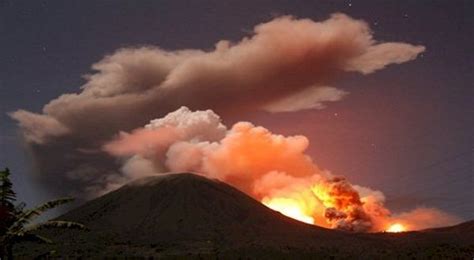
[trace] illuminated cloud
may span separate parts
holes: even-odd
[[[416,229],[417,230],[432,228],[450,226],[463,222],[461,221],[463,220],[458,217],[442,211],[438,209],[434,208],[423,207],[419,207],[411,211],[398,214],[393,217],[393,222],[402,224],[405,227],[410,230]]]
[[[12,113],[27,141],[40,174],[38,179],[52,191],[70,192],[106,190],[123,181],[123,170],[130,173],[133,168],[149,169],[151,164],[142,160],[152,154],[176,158],[160,165],[153,161],[153,168],[177,170],[186,168],[218,167],[210,164],[201,165],[198,161],[191,163],[182,159],[184,149],[190,156],[199,157],[201,152],[205,153],[202,142],[209,142],[209,148],[227,129],[216,127],[214,119],[210,118],[201,126],[185,120],[190,125],[178,125],[166,122],[169,127],[156,129],[153,125],[162,121],[151,122],[149,127],[139,128],[154,118],[161,118],[184,105],[194,109],[211,109],[224,116],[228,113],[238,114],[259,109],[276,112],[323,108],[329,102],[340,100],[347,92],[330,86],[340,74],[349,72],[370,73],[388,66],[413,60],[425,47],[396,42],[380,43],[374,40],[368,24],[342,14],[334,14],[329,19],[318,22],[308,19],[299,19],[289,16],[280,17],[256,26],[251,34],[237,42],[219,41],[212,50],[164,50],[154,46],[120,49],[92,65],[93,73],[85,76],[86,82],[77,93],[64,94],[46,104],[40,114],[20,110]],[[242,134],[246,128],[259,132],[263,130],[243,123],[236,126],[229,131]],[[104,152],[103,146],[106,142],[105,150],[117,156],[130,156],[128,165]],[[290,141],[297,143],[296,147],[302,148],[309,142],[303,137],[295,137]],[[201,134],[208,132],[207,127],[216,128],[208,137]],[[190,137],[200,140],[199,144],[190,141]],[[147,146],[158,147],[151,152]]]
[[[42,144],[48,141],[49,138],[53,138],[57,136],[61,136],[70,133],[68,128],[53,117],[46,115],[32,113],[24,110],[19,110],[15,112],[10,114],[11,117],[19,122],[19,125],[23,132],[23,135],[26,141],[33,143]]]
[[[325,102],[333,102],[341,100],[348,92],[332,87],[310,87],[301,91],[288,96],[282,98],[266,105],[263,109],[270,112],[291,112],[308,109],[322,109],[326,107]]]
[[[185,106],[161,119],[152,120],[146,127],[134,130],[131,134],[123,134],[104,146],[106,151],[120,159],[125,159],[122,171],[113,178],[102,183],[102,189],[95,189],[102,193],[118,187],[134,179],[165,172],[194,172],[229,183],[253,197],[269,207],[286,215],[307,223],[354,232],[378,232],[387,230],[395,222],[401,224],[408,230],[415,230],[443,225],[456,224],[460,219],[436,209],[419,208],[412,211],[393,216],[385,206],[385,197],[382,192],[352,184],[343,177],[333,175],[329,172],[320,169],[306,153],[310,141],[304,136],[284,136],[275,134],[266,129],[247,122],[237,122],[229,130],[222,124],[219,116],[210,110],[192,112]],[[164,128],[177,133],[173,135],[159,135]],[[144,137],[141,132],[146,130],[151,132]],[[135,146],[130,146],[130,142],[138,144],[140,149]]]
[[[256,26],[253,35],[243,38],[240,42],[232,43],[224,40],[217,43],[214,50],[209,51],[195,50],[167,51],[154,47],[130,48],[118,50],[92,66],[95,73],[86,76],[87,81],[79,94],[65,94],[53,100],[44,107],[42,116],[23,111],[14,112],[13,116],[32,142],[43,143],[51,136],[79,133],[90,138],[113,134],[120,130],[128,130],[151,118],[161,116],[177,108],[178,104],[192,107],[225,110],[225,106],[249,106],[255,109],[262,107],[275,112],[314,108],[322,108],[325,101],[338,101],[347,92],[323,85],[338,74],[347,71],[355,71],[367,74],[394,63],[402,63],[413,59],[424,50],[424,46],[416,46],[404,43],[377,43],[372,37],[369,27],[365,22],[353,19],[343,14],[334,14],[328,20],[317,22],[307,19],[297,19],[287,15]]]

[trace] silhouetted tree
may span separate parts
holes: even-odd
[[[0,236],[4,235],[8,227],[14,222],[15,210],[16,195],[12,188],[12,183],[9,178],[10,172],[8,168],[4,169],[6,170],[0,171]]]
[[[7,167],[4,171],[0,171],[0,238],[0,259],[13,259],[13,248],[14,244],[23,241],[35,241],[47,243],[51,243],[52,241],[33,232],[46,227],[86,229],[83,225],[79,223],[67,221],[60,221],[54,220],[35,224],[31,223],[39,216],[49,210],[72,201],[72,198],[63,198],[47,202],[40,205],[35,208],[27,210],[24,209],[25,203],[15,206],[16,199],[16,195],[12,188],[12,184],[9,178],[10,173]]]

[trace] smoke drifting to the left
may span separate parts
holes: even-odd
[[[73,193],[80,196],[103,193],[132,178],[167,171],[191,170],[229,182],[273,208],[295,201],[306,204],[301,209],[318,224],[354,230],[380,230],[373,214],[389,215],[383,204],[383,193],[352,185],[346,180],[319,169],[304,152],[309,142],[304,136],[286,137],[274,135],[267,130],[248,123],[237,123],[230,129],[221,124],[220,118],[213,112],[191,112],[185,109],[169,114],[182,106],[193,109],[211,109],[224,117],[262,109],[273,113],[324,108],[328,102],[338,101],[348,95],[348,91],[332,86],[339,75],[350,72],[369,74],[393,64],[400,64],[414,59],[426,48],[405,43],[375,41],[367,23],[341,14],[334,14],[329,19],[319,22],[285,16],[255,26],[252,34],[235,43],[223,40],[216,43],[214,49],[207,51],[193,49],[169,51],[152,46],[121,49],[103,59],[92,66],[94,73],[85,76],[86,82],[79,93],[65,94],[47,103],[40,114],[21,110],[10,114],[17,121],[31,151],[38,172],[37,179],[52,191]],[[317,200],[307,198],[305,193],[317,195]]]

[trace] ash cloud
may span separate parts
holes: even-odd
[[[398,214],[394,216],[395,221],[405,226],[409,229],[425,229],[450,226],[463,222],[461,221],[463,220],[456,216],[447,213],[435,208],[425,207],[420,207],[411,211]]]
[[[229,129],[221,123],[220,117],[211,110],[201,111],[191,111],[186,107],[182,107],[160,119],[153,120],[145,127],[136,129],[129,134],[122,134],[103,146],[104,150],[115,157],[123,159],[122,173],[118,174],[100,190],[106,192],[132,180],[160,172],[193,172],[229,183],[271,208],[307,223],[354,232],[373,232],[384,231],[390,223],[396,222],[412,230],[457,223],[460,219],[435,209],[420,208],[394,216],[384,205],[386,199],[382,192],[365,187],[354,185],[343,177],[335,176],[328,171],[320,169],[306,153],[310,141],[304,136],[284,136],[275,134],[264,128],[247,122],[238,122]],[[145,139],[141,132],[149,131]],[[167,131],[167,135],[161,135],[163,130]],[[165,143],[162,138],[168,138]]]
[[[161,128],[158,134],[153,127],[136,129],[155,118],[160,118],[184,105],[194,109],[212,109],[222,115],[262,109],[273,112],[294,111],[302,109],[323,108],[327,102],[333,102],[345,97],[346,92],[331,86],[335,78],[342,73],[353,72],[368,74],[390,65],[410,61],[426,49],[422,46],[393,42],[376,42],[366,22],[340,14],[334,14],[328,19],[320,22],[288,16],[280,17],[254,27],[253,33],[237,42],[219,41],[212,50],[187,50],[167,51],[155,46],[121,49],[92,65],[93,73],[85,76],[86,82],[77,93],[64,94],[46,104],[40,114],[22,110],[11,113],[11,117],[16,120],[27,141],[39,173],[38,180],[54,192],[99,193],[112,187],[112,183],[121,183],[136,166],[146,172],[152,168],[162,170],[180,168],[180,149],[189,150],[189,155],[198,156],[202,150],[187,139],[187,133],[171,128]],[[160,150],[151,152],[137,145],[147,139],[151,146],[167,147],[172,139],[176,146],[165,155]],[[156,161],[145,161],[149,153],[177,157],[172,163],[157,165]],[[129,137],[121,139],[131,141],[114,147],[114,143],[108,142],[118,135]],[[107,142],[106,150],[120,154],[119,159],[103,151],[102,147]],[[133,152],[124,166],[122,157]],[[302,147],[306,144],[303,138],[296,138]],[[209,144],[223,136],[208,139]],[[249,127],[242,123],[239,128]]]
[[[317,86],[313,87],[309,87],[303,90],[277,100],[263,107],[263,109],[269,112],[291,112],[308,109],[322,109],[326,107],[325,102],[333,102],[338,101],[348,94],[348,92],[337,88],[324,86]]]

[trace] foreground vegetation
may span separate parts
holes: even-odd
[[[45,212],[49,210],[72,201],[72,198],[62,198],[49,201],[31,209],[25,209],[25,203],[21,203],[17,204],[16,194],[13,189],[13,185],[10,179],[10,172],[8,168],[0,172],[0,259],[14,259],[13,249],[14,245],[26,241],[53,244],[50,239],[37,233],[40,229],[49,228],[78,229],[86,229],[82,224],[76,222],[66,221],[51,220],[44,222],[35,222],[35,220]]]

